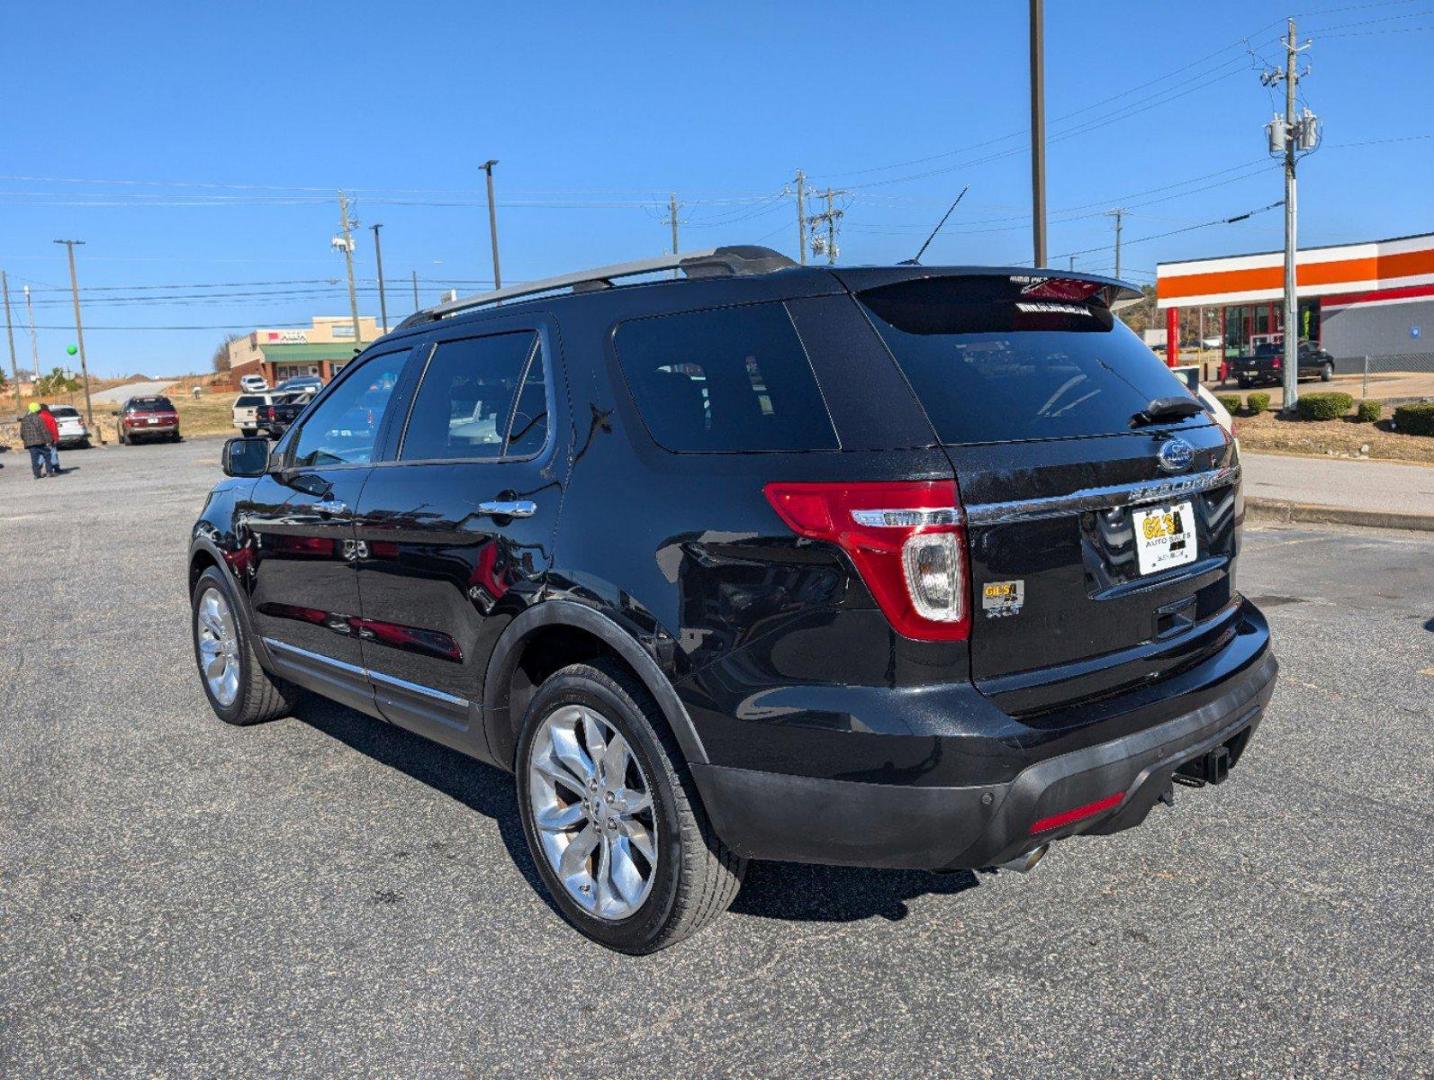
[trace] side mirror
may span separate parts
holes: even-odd
[[[225,442],[221,455],[221,466],[225,475],[233,477],[261,477],[268,471],[269,455],[269,443],[267,439],[257,438],[231,438]]]

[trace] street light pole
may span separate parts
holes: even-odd
[[[494,196],[493,168],[499,163],[496,159],[490,159],[481,166],[486,174],[486,181],[494,280],[494,289],[501,288],[501,276],[499,254],[499,245],[496,220],[496,208]]]
[[[1031,125],[1032,193],[1034,267],[1044,267],[1047,261],[1046,214],[1044,94],[1043,0],[1029,0]]]
[[[386,301],[381,253],[380,232],[382,224],[375,224],[371,226],[374,235],[375,249],[382,332],[386,334],[389,328],[386,311]]]
[[[81,240],[56,240],[56,244],[64,244],[67,248],[69,269],[71,280],[78,349],[81,364],[85,395],[87,420],[88,427],[91,432],[98,432],[94,421],[81,314],[74,247],[86,243]]]

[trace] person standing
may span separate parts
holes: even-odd
[[[41,403],[39,407],[39,413],[49,432],[52,440],[48,449],[50,475],[56,475],[60,474],[59,457],[59,443],[60,439],[58,423],[51,412],[47,403]]]
[[[20,434],[22,443],[30,453],[32,470],[35,479],[39,479],[48,474],[49,461],[49,449],[52,439],[49,429],[40,416],[40,409],[38,403],[31,403],[27,412],[22,417],[20,423]]]

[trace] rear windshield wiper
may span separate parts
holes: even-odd
[[[1152,399],[1146,407],[1132,415],[1130,421],[1132,428],[1160,422],[1179,420],[1202,413],[1204,409],[1198,400],[1188,395],[1176,395]]]

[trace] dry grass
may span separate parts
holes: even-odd
[[[1351,418],[1323,421],[1286,420],[1269,413],[1251,417],[1236,417],[1235,430],[1243,450],[1309,456],[1363,457],[1434,466],[1434,438],[1391,431],[1388,418],[1373,424],[1356,422]]]
[[[179,414],[181,433],[187,437],[238,433],[232,424],[232,406],[237,394],[233,391],[211,392],[205,387],[198,398],[193,397],[190,388],[191,383],[186,381],[175,386],[166,392]],[[0,406],[0,444],[19,448],[18,423],[8,420],[16,414],[13,396],[7,394]],[[95,422],[107,443],[117,441],[116,405],[96,403],[94,407]],[[52,404],[72,404],[84,414],[84,395],[80,394],[44,398]],[[28,406],[29,398],[21,398],[21,411]],[[95,391],[108,388],[97,381],[94,386]],[[110,385],[122,385],[116,381]]]

